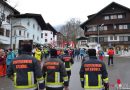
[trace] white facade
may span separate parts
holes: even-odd
[[[12,21],[14,22],[13,27],[13,44],[16,44],[15,48],[17,49],[18,47],[19,40],[25,40],[23,39],[33,40],[33,43],[36,44],[42,44],[41,34],[42,32],[41,28],[37,22],[34,18],[16,18]]]
[[[7,5],[4,5],[0,3],[0,20],[2,23],[1,27],[0,28],[4,30],[3,33],[1,29],[0,34],[0,48],[5,48],[5,49],[10,47],[10,44],[11,40],[10,42],[11,38],[10,40],[11,32],[11,26],[9,18],[8,20],[7,17],[9,15],[14,15],[14,11],[6,6]]]
[[[52,46],[56,46],[57,44],[57,35],[54,35],[53,31],[49,30],[43,30],[42,33],[43,37],[42,40],[42,44],[45,45],[51,44]]]

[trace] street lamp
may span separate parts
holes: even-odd
[[[98,39],[98,45],[99,43],[99,32],[101,29],[101,27],[105,24],[101,24],[101,25],[97,25],[98,36],[97,35]],[[99,29],[98,27],[99,26]]]

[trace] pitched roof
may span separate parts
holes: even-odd
[[[56,35],[57,31],[54,29],[50,23],[45,24],[47,25],[47,30],[51,30],[54,34],[55,35]]]
[[[19,14],[21,13],[14,8],[4,1],[2,0],[0,0],[0,3],[4,5],[5,6],[6,6],[12,10],[13,10],[14,14]]]
[[[93,19],[99,14],[103,12],[105,9],[114,5],[116,5],[129,11],[130,11],[130,9],[126,7],[115,2],[113,2],[111,3],[101,10],[97,13],[92,15],[91,17],[91,14],[87,21],[83,22],[80,26],[83,30],[84,28],[85,23],[86,24]]]
[[[42,14],[38,14],[28,13],[24,13],[26,14],[15,15],[12,17],[19,18],[32,18],[36,19],[36,20],[40,26],[42,30],[45,30],[46,28],[46,24],[42,16],[40,15]]]

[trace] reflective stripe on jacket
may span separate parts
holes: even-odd
[[[53,87],[51,88],[55,87],[59,87],[68,86],[68,78],[67,73],[65,69],[65,67],[63,63],[60,59],[56,58],[51,58],[45,62],[43,66],[43,70],[41,71],[43,71],[43,75],[45,79],[46,86],[49,87]]]
[[[14,83],[14,87],[18,89],[26,89],[37,88],[37,83],[43,83],[44,81],[41,70],[40,66],[37,60],[31,56],[27,55],[22,55],[18,57],[13,60],[10,65],[7,72],[8,77],[12,77],[13,76]]]

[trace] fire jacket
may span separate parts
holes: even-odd
[[[67,71],[71,71],[71,67],[74,62],[71,56],[69,55],[64,54],[61,59],[62,59],[62,60],[64,63],[66,70]]]
[[[65,67],[63,63],[60,59],[56,58],[51,58],[44,63],[42,73],[43,71],[43,76],[45,79],[45,81],[46,87],[57,88],[65,86],[68,86],[68,78],[67,73],[65,69]]]
[[[95,90],[102,90],[103,86],[104,88],[103,83],[106,85],[108,82],[108,74],[104,63],[96,59],[98,58],[95,56],[91,56],[93,57],[89,57],[90,59],[85,61],[84,63],[83,61],[83,63],[80,70],[80,75],[81,83],[82,87],[86,90],[92,90],[90,89]]]
[[[38,62],[34,57],[27,55],[23,55],[25,54],[21,55],[14,59],[11,63],[7,71],[7,73],[8,77],[12,78],[14,82],[14,87],[17,89],[25,89],[30,90],[32,88],[33,90],[37,88],[37,82],[41,87],[41,84],[45,85],[43,84],[44,80],[42,74],[42,72],[40,66]],[[44,88],[39,87],[42,89]]]

